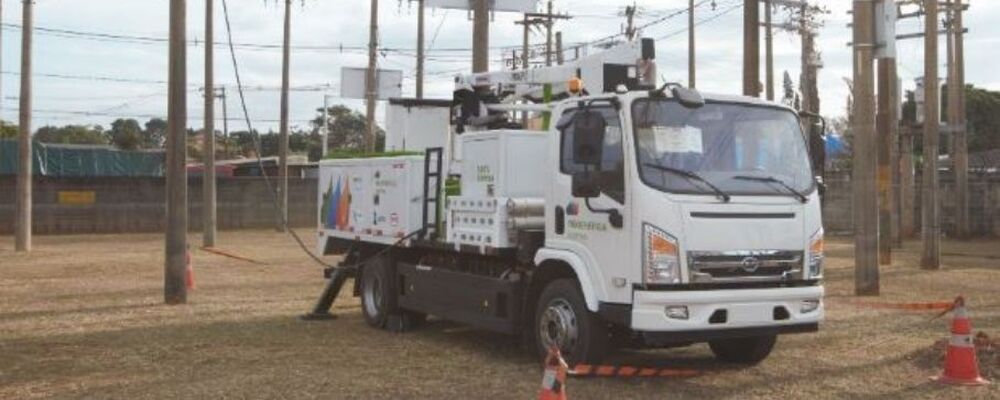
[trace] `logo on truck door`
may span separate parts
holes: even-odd
[[[761,260],[755,257],[751,256],[749,257],[745,257],[740,263],[740,269],[748,273],[754,273],[759,269],[762,264]]]

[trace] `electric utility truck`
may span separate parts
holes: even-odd
[[[754,363],[768,356],[779,334],[816,331],[823,318],[823,233],[818,192],[804,130],[795,109],[753,98],[707,95],[672,84],[657,86],[652,41],[642,40],[618,44],[606,51],[553,67],[456,77],[455,97],[452,101],[392,100],[388,110],[387,150],[416,151],[392,156],[321,161],[318,248],[322,254],[344,256],[340,267],[327,269],[329,284],[313,315],[323,315],[348,276],[354,278],[354,295],[360,296],[365,320],[374,327],[400,331],[415,328],[429,315],[523,337],[540,352],[556,345],[570,362],[596,362],[615,345],[668,347],[707,342],[719,360]]]

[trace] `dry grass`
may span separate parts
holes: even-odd
[[[195,250],[194,257],[198,286],[187,306],[162,306],[162,238],[155,235],[37,237],[36,251],[28,255],[14,254],[8,237],[0,241],[0,399],[61,398],[425,398],[484,397],[522,399],[534,397],[540,381],[541,367],[509,338],[435,320],[418,332],[395,334],[370,329],[363,323],[356,298],[342,297],[336,305],[337,322],[300,323],[295,317],[309,308],[323,286],[320,271],[285,236],[263,232],[222,232],[223,249],[265,262],[259,266]],[[704,344],[684,349],[618,352],[613,361],[648,365],[692,367],[708,371],[698,378],[571,380],[568,385],[570,398],[1000,398],[1000,385],[975,389],[942,387],[927,381],[938,369],[933,344],[947,335],[947,319],[929,321],[929,314],[863,309],[853,305],[851,245],[834,241],[829,251],[827,320],[818,334],[783,336],[771,358],[755,368],[739,368],[715,363]],[[945,268],[935,272],[921,271],[917,267],[919,243],[912,242],[882,274],[883,301],[932,301],[948,299],[959,293],[969,296],[975,328],[995,338],[1000,336],[1000,248],[995,241],[945,242]]]

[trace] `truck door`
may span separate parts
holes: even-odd
[[[631,222],[626,186],[624,141],[622,123],[619,112],[609,105],[597,104],[590,107],[591,111],[600,112],[606,123],[599,171],[594,172],[595,166],[581,164],[574,161],[574,142],[576,133],[572,121],[578,109],[566,109],[556,124],[559,141],[558,146],[552,146],[558,154],[552,158],[557,162],[554,182],[550,189],[548,206],[553,214],[552,224],[548,224],[547,246],[571,251],[583,260],[593,282],[595,293],[604,302],[629,303],[631,295],[631,283],[628,275],[631,245],[629,235]],[[588,200],[572,196],[572,174],[586,171],[596,174],[596,182],[600,192],[599,196]]]

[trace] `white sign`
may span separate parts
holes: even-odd
[[[366,99],[366,82],[367,68],[354,68],[344,67],[342,70],[340,83],[341,91],[341,97],[351,99]],[[377,100],[387,100],[391,98],[398,98],[402,97],[402,89],[403,73],[399,70],[387,70],[379,69],[376,76],[377,82]]]
[[[484,0],[490,2],[490,10],[501,12],[507,12],[528,13],[537,11],[538,0]],[[425,0],[426,7],[453,9],[470,10],[474,8],[474,0]]]

